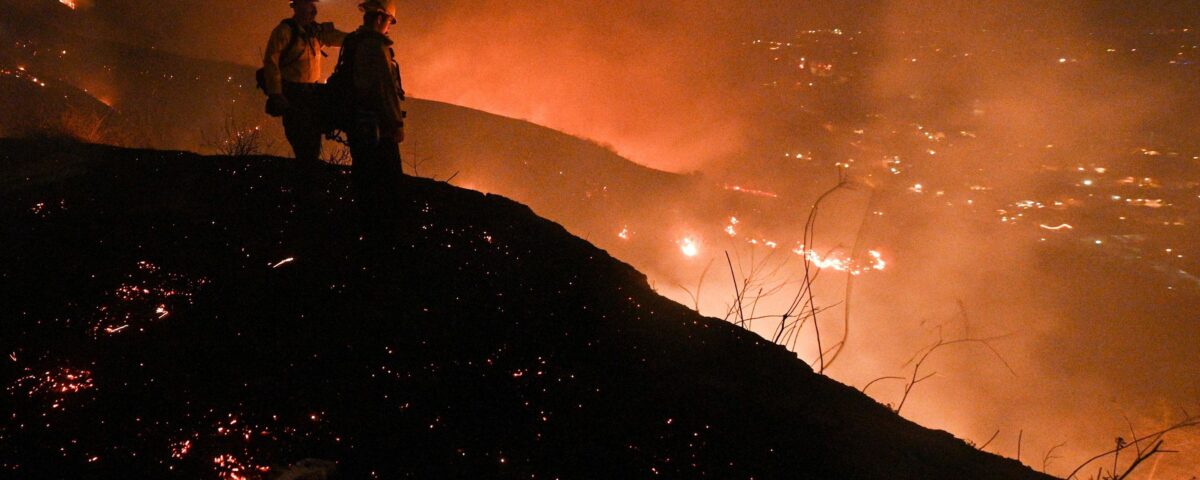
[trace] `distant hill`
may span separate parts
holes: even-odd
[[[0,137],[49,131],[91,142],[126,146],[215,152],[231,132],[259,129],[271,145],[260,145],[266,153],[291,155],[278,121],[261,112],[265,97],[253,87],[253,67],[194,59],[123,43],[84,12],[73,12],[52,1],[0,0],[15,13],[0,19],[0,71],[0,95],[0,107],[19,114],[0,116]],[[656,271],[675,272],[678,266],[661,264],[661,257],[678,249],[677,242],[692,230],[719,233],[732,214],[771,209],[777,202],[724,190],[724,183],[697,175],[681,175],[650,169],[627,160],[603,145],[523,121],[433,101],[410,99],[405,106],[410,115],[408,139],[403,148],[408,174],[452,180],[454,184],[520,199],[540,214],[560,222],[574,233],[602,244],[622,257]],[[336,154],[338,146],[327,141],[327,153]],[[30,84],[28,77],[37,77],[46,87]],[[617,237],[624,229],[629,232],[627,241]]]
[[[1048,479],[1008,459],[977,451],[946,433],[920,428],[852,389],[815,374],[792,354],[726,322],[705,318],[654,293],[639,273],[513,201],[422,179],[405,179],[405,199],[389,240],[361,239],[345,176],[333,167],[303,166],[273,158],[202,157],[193,154],[0,139],[0,215],[3,220],[0,287],[5,292],[0,347],[6,354],[0,377],[11,414],[0,418],[0,468],[19,478],[264,478],[305,457],[335,461],[346,478],[794,478]],[[305,195],[293,183],[299,174],[316,178],[319,190]]]
[[[11,71],[23,66],[30,75],[38,76],[50,89],[74,88],[113,108],[103,116],[105,129],[100,136],[65,128],[72,135],[106,143],[164,148],[198,149],[221,138],[227,119],[235,120],[239,127],[252,128],[262,117],[259,94],[253,90],[253,69],[228,63],[192,59],[111,39],[136,40],[136,36],[90,16],[78,14],[53,1],[0,0],[0,6],[12,13],[0,19],[0,69]],[[49,111],[62,110],[60,115],[77,115],[72,104],[60,105],[48,100],[55,98],[54,89],[13,99],[13,91],[0,91],[5,103],[43,105]],[[11,116],[0,119],[0,135],[28,129],[30,119]]]

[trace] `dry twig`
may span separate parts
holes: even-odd
[[[1163,439],[1167,434],[1178,430],[1200,426],[1200,417],[1190,416],[1161,430],[1135,438],[1133,442],[1118,442],[1117,447],[1090,458],[1077,467],[1065,478],[1069,480],[1073,478],[1084,468],[1091,463],[1111,455],[1118,456],[1119,452],[1132,446],[1138,447],[1142,441],[1154,444],[1152,448],[1140,453],[1131,465],[1118,479],[1127,478],[1130,473],[1146,459],[1160,453],[1175,453],[1167,450],[1161,450],[1161,444]],[[1114,462],[1113,476],[1117,470]]]

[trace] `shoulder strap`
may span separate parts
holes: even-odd
[[[286,25],[291,29],[291,39],[283,51],[285,52],[293,49],[301,39],[303,33],[294,20],[290,19],[286,19],[280,22]],[[300,60],[304,54],[304,50],[302,50],[292,58],[279,64],[280,68],[290,65]]]
[[[338,59],[331,79],[335,76],[339,78],[347,77],[352,74],[352,65],[356,50],[358,46],[360,35],[356,32],[352,32],[346,36],[340,49]]]

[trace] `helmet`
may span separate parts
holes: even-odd
[[[367,12],[380,12],[390,17],[394,24],[396,19],[396,8],[394,0],[367,0],[359,5],[360,10]]]

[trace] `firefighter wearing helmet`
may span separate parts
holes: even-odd
[[[364,226],[368,229],[383,227],[387,220],[393,218],[399,200],[398,191],[402,170],[399,145],[404,139],[405,112],[401,108],[405,95],[393,47],[393,42],[388,36],[391,26],[397,23],[394,0],[368,0],[358,5],[363,12],[363,25],[346,37],[341,51],[335,76],[339,84],[344,82],[352,108],[351,119],[346,130],[353,163],[351,180],[356,201],[363,215]]]
[[[316,23],[317,0],[293,0],[288,3],[293,10],[293,16],[280,22],[271,33],[265,50],[261,81],[268,98],[266,107],[267,113],[273,116],[282,116],[286,137],[293,149],[296,160],[320,161],[322,129],[317,118],[317,85],[322,77],[321,60],[325,53],[321,50],[327,46],[340,47],[347,34],[336,29],[332,23]]]

